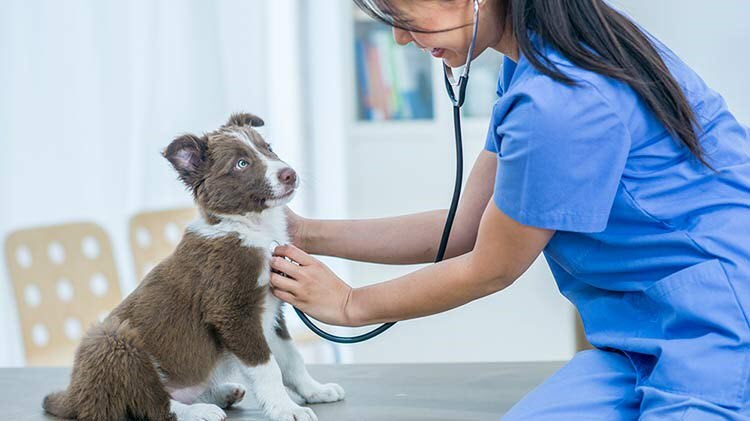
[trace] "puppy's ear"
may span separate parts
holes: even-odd
[[[248,113],[234,113],[223,127],[232,126],[241,126],[260,127],[264,126],[264,121],[259,117],[255,115]]]
[[[187,134],[173,140],[163,153],[163,155],[173,166],[178,173],[180,178],[187,186],[193,190],[199,185],[205,174],[207,163],[207,156],[208,144],[206,136],[200,138],[191,134]]]

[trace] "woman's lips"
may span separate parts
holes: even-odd
[[[445,49],[439,48],[434,48],[430,50],[431,55],[436,58],[442,58],[445,52]]]
[[[429,52],[433,57],[438,58],[442,58],[445,54],[446,50],[442,48],[434,48],[422,47],[421,45],[417,44],[418,47],[422,50],[426,52]]]

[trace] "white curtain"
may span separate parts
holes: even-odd
[[[191,200],[159,153],[175,135],[190,131],[201,132],[216,128],[234,111],[244,110],[263,115],[267,110],[269,88],[261,81],[268,73],[262,59],[267,54],[266,1],[256,0],[3,0],[0,16],[0,232],[0,238],[21,227],[89,220],[102,224],[112,237],[123,290],[126,294],[135,284],[127,242],[127,219],[134,213],[145,209],[187,205]],[[12,292],[4,265],[0,274],[0,366],[23,364],[23,358]]]

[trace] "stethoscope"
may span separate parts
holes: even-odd
[[[449,236],[456,212],[460,196],[463,176],[463,157],[460,109],[465,101],[471,63],[473,56],[479,19],[479,0],[474,0],[473,23],[472,39],[468,51],[466,63],[458,80],[455,80],[452,69],[443,62],[444,81],[447,92],[453,107],[454,132],[456,148],[456,172],[453,196],[443,231],[442,236],[435,263],[443,260]],[[378,336],[393,326],[396,322],[386,323],[364,334],[348,337],[334,335],[324,331],[317,326],[300,310],[295,307],[295,311],[305,325],[316,334],[329,341],[344,344],[350,344],[362,342]]]

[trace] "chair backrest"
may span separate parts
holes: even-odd
[[[198,213],[196,208],[182,208],[176,209],[138,213],[130,219],[129,230],[129,241],[135,267],[135,272],[139,280],[143,279],[146,274],[158,263],[172,253],[181,239],[186,225],[196,218]]]
[[[5,259],[14,293],[21,327],[27,365],[72,365],[75,350],[82,336],[90,325],[104,318],[122,299],[121,290],[110,241],[104,230],[92,223],[76,223],[71,224],[25,229],[13,232],[5,239]]]

